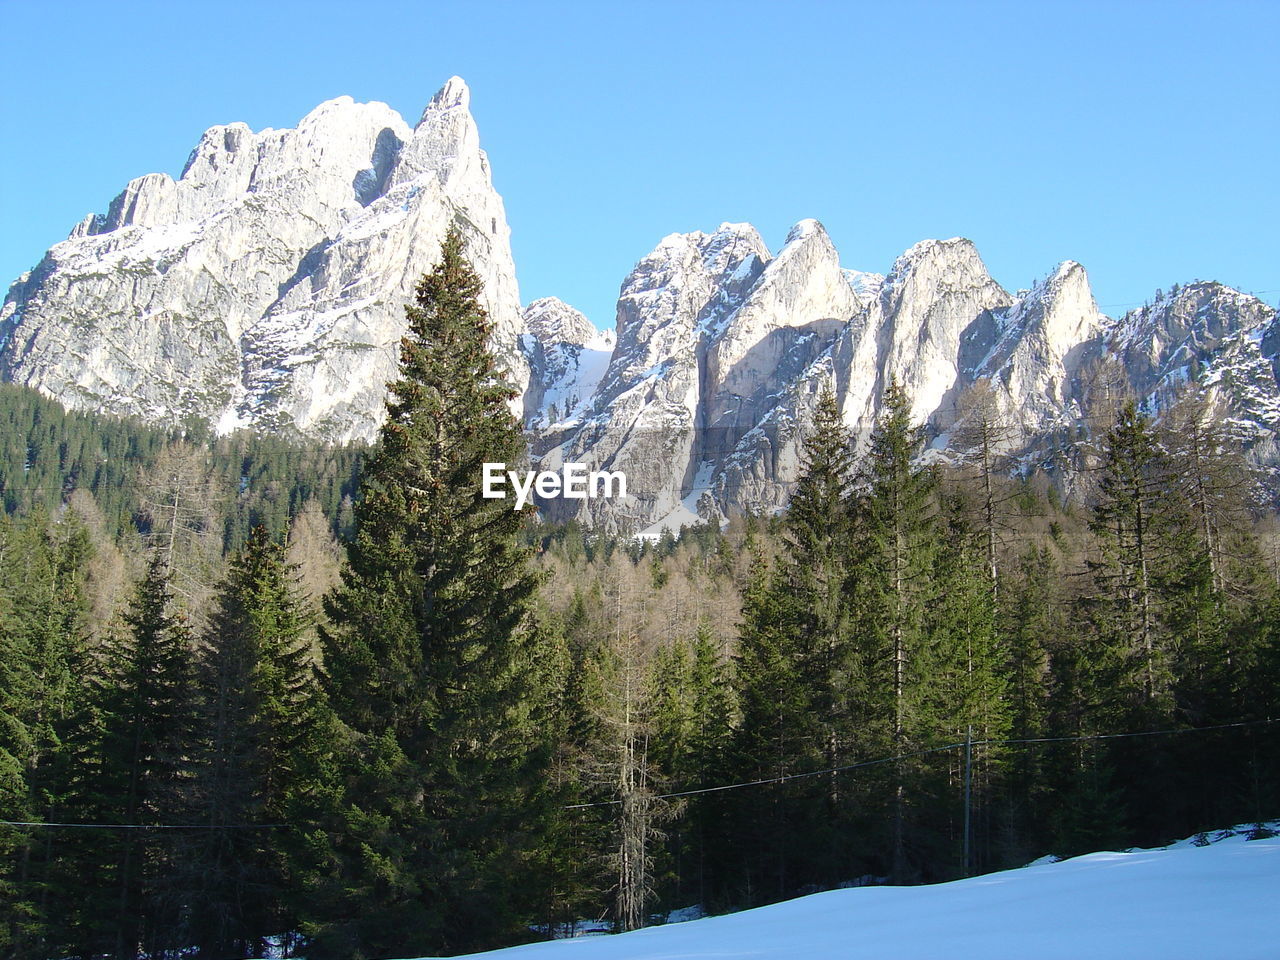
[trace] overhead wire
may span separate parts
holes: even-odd
[[[850,770],[903,761],[926,755],[966,747],[966,740],[953,743],[899,755],[793,774],[675,792],[652,796],[651,800],[663,800],[784,782],[845,772]],[[1040,743],[1073,742],[1194,733],[1271,724],[1277,722],[1280,718],[1236,722],[1205,727],[1170,728],[1125,733],[1097,734],[1063,737],[970,740],[968,746],[1032,744]],[[566,805],[561,809],[570,810],[622,804],[620,799]]]
[[[1166,728],[1143,731],[1058,737],[988,739],[960,741],[901,754],[826,768],[751,780],[671,792],[650,797],[654,801],[674,799],[824,776],[898,762],[966,747],[1091,741],[1207,732],[1267,725],[1280,722],[1280,717],[1251,721],[1240,721],[1203,727]],[[277,829],[289,827],[287,823],[247,824],[128,824],[92,822],[60,822],[0,820],[0,826],[42,828],[133,830]],[[560,808],[567,811],[620,805],[621,798],[566,805]]]

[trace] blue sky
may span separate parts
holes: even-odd
[[[470,3],[38,3],[0,0],[6,43],[0,161],[0,273],[6,283],[31,266],[87,212],[102,212],[128,179],[157,169],[177,175],[204,128],[240,119],[255,128],[292,126],[317,103],[339,95],[388,102],[413,123],[434,91],[453,73],[463,76],[509,219],[522,298],[558,295],[602,326],[612,326],[614,298],[626,272],[668,232],[713,229],[723,220],[753,222],[776,251],[794,221],[814,216],[826,224],[847,267],[884,272],[903,249],[926,237],[967,236],[975,241],[994,277],[1012,291],[1069,258],[1084,262],[1103,308],[1115,314],[1176,282],[1208,278],[1280,298],[1280,73],[1275,68],[1280,2],[967,3]]]

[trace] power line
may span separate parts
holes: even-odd
[[[1062,742],[1072,742],[1193,733],[1266,725],[1278,722],[1280,718],[1271,718],[1263,720],[1237,722],[1204,727],[1174,728],[1124,733],[1098,734],[1063,737],[1008,739],[989,739],[958,742],[899,755],[818,770],[676,792],[654,796],[652,800],[672,799],[827,775],[915,758],[921,756],[963,748],[988,745],[1009,745]],[[567,810],[581,809],[622,804],[621,799],[567,805],[561,809]]]
[[[127,824],[18,821],[0,820],[0,826],[60,828],[145,830],[213,830],[236,829],[269,829],[287,827],[285,823],[216,825],[208,824]]]
[[[665,800],[810,778],[877,766],[966,747],[1086,741],[1206,732],[1266,725],[1280,722],[1280,718],[1268,718],[1263,720],[1235,722],[1204,727],[1163,729],[1123,733],[1099,734],[1064,737],[966,740],[898,755],[853,763],[824,769],[655,795],[651,800]],[[0,826],[43,828],[159,830],[277,829],[290,826],[284,823],[215,825],[211,824],[130,824],[22,821],[0,820]],[[619,799],[567,805],[561,809],[571,810],[618,805],[623,802]]]
[[[925,749],[902,755],[854,763],[826,769],[785,775],[776,777],[689,790],[655,796],[652,800],[662,800],[736,789],[744,787],[784,782],[841,772],[888,763],[953,749],[965,745],[961,742],[955,744]],[[619,799],[570,805],[561,808],[567,810],[621,804]]]

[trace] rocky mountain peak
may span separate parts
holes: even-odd
[[[1087,272],[1080,263],[1069,260],[1061,263],[1049,276],[1039,283],[1015,306],[1015,310],[1021,308],[1026,317],[1032,320],[1037,334],[1063,352],[1071,346],[1092,338],[1104,332],[1110,321],[1100,312],[1092,293]]]
[[[567,429],[579,420],[595,391],[613,353],[615,340],[613,331],[599,332],[581,312],[552,296],[534,301],[525,308],[523,318],[526,334],[521,337],[521,346],[532,374],[524,402],[525,423],[531,430]]]
[[[463,79],[455,75],[449,78],[436,94],[432,97],[424,111],[419,123],[426,120],[436,112],[458,108],[464,111],[469,110],[470,102],[470,89]]]
[[[832,388],[855,438],[864,443],[882,409],[884,388],[895,377],[913,399],[913,415],[945,446],[967,393],[981,382],[1023,430],[1008,448],[1029,463],[1079,425],[1089,380],[1104,361],[1118,367],[1150,409],[1162,409],[1193,380],[1217,395],[1256,450],[1280,461],[1280,325],[1274,307],[1219,284],[1196,281],[1114,321],[1098,311],[1084,266],[1069,260],[1014,297],[993,280],[974,245],[964,238],[920,241],[897,258],[886,274],[848,269],[819,220],[800,220],[774,255],[750,223],[721,223],[714,231],[669,234],[638,262],[621,284],[614,331],[600,332],[578,311],[552,296],[520,308],[506,222],[461,79],[452,78],[434,95],[412,129],[390,106],[340,97],[321,104],[290,129],[254,131],[240,122],[212,127],[200,138],[180,179],[154,173],[130,181],[104,213],[88,217],[11,288],[0,310],[0,377],[32,385],[72,406],[135,414],[163,423],[197,415],[228,431],[240,427],[333,440],[373,437],[382,418],[385,383],[394,376],[405,305],[451,224],[463,229],[467,254],[483,281],[482,301],[493,322],[493,348],[517,389],[534,459],[546,470],[571,461],[627,473],[627,500],[544,503],[553,520],[573,515],[611,530],[647,533],[744,509],[770,511],[784,504],[799,473],[801,439],[821,389]]]
[[[1196,381],[1209,388],[1240,419],[1242,436],[1252,436],[1261,424],[1268,430],[1280,429],[1280,331],[1276,309],[1257,298],[1216,282],[1198,281],[1158,294],[1151,302],[1126,314],[1116,325],[1107,342],[1107,352],[1122,364],[1129,380],[1150,409],[1160,410],[1173,401],[1188,381]]]
[[[596,338],[600,333],[582,313],[555,297],[546,297],[531,302],[523,311],[523,324],[528,333],[544,344],[566,343],[582,346]]]
[[[254,131],[239,123],[211,127],[199,140],[179,181],[157,173],[130,182],[103,216],[88,217],[66,241],[50,250],[38,270],[12,288],[0,312],[0,373],[75,406],[87,405],[165,422],[198,415],[226,429],[251,426],[340,440],[372,437],[383,414],[383,386],[394,372],[405,304],[418,277],[432,266],[445,231],[455,222],[463,228],[468,253],[485,283],[483,301],[494,323],[494,346],[521,391],[530,375],[518,343],[522,325],[507,225],[468,106],[466,85],[454,78],[434,96],[414,130],[385,103],[359,104],[344,96],[321,104],[291,129]]]
[[[1012,298],[992,279],[972,242],[963,238],[928,240],[916,244],[896,260],[871,308],[881,359],[877,367],[883,376],[855,408],[856,420],[870,422],[889,376],[897,379],[913,400],[913,415],[922,422],[950,401],[960,384],[963,369],[973,366],[995,343],[999,334],[996,312],[1012,304]]]

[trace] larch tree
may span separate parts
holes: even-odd
[[[990,380],[980,380],[962,396],[958,406],[958,419],[953,429],[953,443],[965,452],[967,463],[975,474],[979,518],[988,584],[994,603],[999,601],[1000,575],[999,563],[1004,534],[1008,525],[1004,515],[1005,505],[1012,497],[1004,488],[1009,460],[1008,449],[1020,439],[1018,425],[1001,408],[998,393]]]

